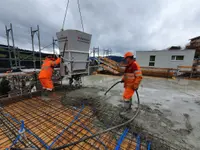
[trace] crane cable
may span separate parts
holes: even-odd
[[[66,6],[64,18],[61,30],[64,30],[64,27],[67,13],[68,12],[69,0],[68,1]]]
[[[83,21],[82,17],[80,5],[80,1],[78,0],[77,0],[78,10],[79,8],[80,19],[82,27],[83,33],[84,31]]]
[[[78,9],[79,9],[80,18],[82,29],[83,33],[84,32],[84,28],[82,15],[81,11],[80,2],[81,1],[77,0]],[[69,5],[69,0],[67,2],[67,3],[64,16],[63,22],[61,30],[64,30],[64,28],[66,17],[68,11]]]

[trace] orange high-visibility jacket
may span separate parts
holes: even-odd
[[[50,60],[52,59],[46,58],[45,59],[43,62],[40,73],[39,74],[39,78],[38,76],[39,79],[44,78],[50,78],[51,80],[53,72],[53,67],[55,67],[57,65],[61,62],[61,59],[59,58],[55,59],[57,60],[55,61]]]
[[[122,80],[124,81],[124,87],[131,87],[135,86],[138,87],[142,79],[142,73],[140,67],[136,61],[133,61],[132,63],[127,66],[126,67],[124,75]]]

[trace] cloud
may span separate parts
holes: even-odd
[[[198,18],[200,15],[200,1],[196,0],[184,0],[186,1],[178,0],[175,1],[171,0],[154,0],[150,1],[144,0],[84,0],[80,0],[81,9],[85,32],[92,33],[92,40],[91,47],[98,46],[102,49],[105,48],[110,48],[117,54],[122,54],[128,50],[134,51],[138,50],[161,49],[174,45],[179,45],[183,46],[187,43],[189,38],[200,35],[200,29],[199,31],[200,21]],[[31,26],[36,29],[37,25],[40,25],[41,37],[41,45],[43,46],[51,44],[53,35],[55,38],[55,33],[61,29],[66,4],[68,0],[11,0],[0,1],[0,41],[5,44],[5,25],[11,23],[13,24],[16,46],[31,49],[31,41],[30,28]],[[79,13],[76,0],[70,0],[68,12],[65,24],[65,29],[73,29],[82,30],[81,26]],[[52,51],[51,46],[47,50]],[[37,48],[37,40],[35,40],[36,46]]]

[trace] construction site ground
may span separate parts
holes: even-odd
[[[6,105],[1,112],[0,145],[2,149],[8,148],[17,137],[20,126],[20,120],[24,120],[27,129],[26,134],[27,139],[22,142],[17,142],[16,147],[34,147],[44,149],[49,149],[61,146],[79,140],[84,137],[88,137],[98,132],[125,121],[119,115],[119,109],[123,104],[118,100],[122,99],[123,88],[123,84],[119,84],[112,89],[105,97],[104,92],[113,84],[121,79],[121,77],[104,75],[94,75],[83,78],[83,88],[75,89],[67,89],[61,92],[56,92],[51,96],[51,100],[47,102],[43,101],[40,96],[17,101]],[[121,144],[121,149],[136,149],[138,141],[134,133],[142,134],[146,133],[154,136],[163,141],[156,143],[152,142],[153,149],[162,149],[162,143],[173,147],[173,143],[182,147],[196,150],[200,149],[200,122],[199,118],[200,108],[200,95],[199,90],[200,86],[200,82],[191,80],[177,79],[173,80],[171,79],[144,77],[144,78],[138,91],[140,96],[141,106],[141,111],[137,118],[131,123],[129,131],[126,137]],[[115,149],[118,144],[118,140],[122,134],[125,128],[121,128],[114,131],[105,133],[99,136],[66,148],[67,149]],[[81,102],[75,107],[67,105],[71,102],[87,101],[91,99],[94,103],[98,101],[107,103],[103,107],[99,105],[82,105]],[[131,118],[137,105],[136,100],[136,96],[133,97],[133,111],[128,114],[126,118]],[[146,139],[141,144],[140,149],[147,149]],[[62,84],[68,84],[68,81],[64,80]]]
[[[29,147],[37,149],[53,149],[74,142],[83,138],[88,137],[94,134],[107,128],[101,122],[95,115],[95,109],[90,106],[86,105],[68,106],[63,105],[65,100],[69,100],[73,101],[73,97],[70,96],[71,91],[78,92],[82,99],[85,98],[80,95],[84,90],[88,91],[89,88],[78,89],[69,89],[53,92],[48,101],[42,100],[40,96],[36,96],[24,99],[16,99],[10,103],[8,102],[1,108],[0,115],[0,149],[5,149],[13,147],[18,148],[25,148]],[[65,148],[58,148],[60,149],[87,150],[94,149],[107,149],[114,150],[118,145],[118,140],[122,134],[123,130],[119,129],[118,131],[107,132],[96,137],[88,139],[87,141],[81,142],[75,145],[69,146]],[[136,137],[130,132],[123,141],[120,145],[121,149],[136,148]],[[21,120],[23,120],[25,124],[25,136],[18,138],[18,131],[21,125]],[[145,150],[148,145],[141,143],[140,146],[140,150]],[[74,99],[75,97],[78,95],[74,95]],[[125,130],[127,133],[128,129]],[[108,123],[105,124],[109,125]]]
[[[134,122],[139,124],[143,128],[149,132],[162,138],[175,143],[183,145],[183,147],[190,147],[190,149],[200,149],[200,121],[199,117],[200,111],[200,83],[199,81],[180,79],[172,79],[145,77],[144,78],[138,91],[140,96],[141,106],[142,109],[141,112]],[[83,82],[86,86],[95,87],[102,90],[95,94],[103,95],[106,89],[107,89],[113,84],[121,79],[121,77],[102,75],[96,75],[94,76],[86,77]],[[122,98],[123,88],[123,84],[119,84],[113,88],[107,95],[109,103],[118,106],[122,104],[118,100]],[[133,103],[133,110],[136,105],[136,96],[134,96]]]

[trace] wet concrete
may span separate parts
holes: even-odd
[[[146,77],[143,80],[139,89],[140,98],[141,102],[141,113],[134,122],[139,125],[145,130],[151,133],[169,141],[180,145],[184,147],[190,147],[190,149],[200,149],[200,120],[199,116],[200,110],[200,92],[199,94],[200,82],[198,81],[192,81],[179,79],[173,80]],[[105,98],[108,103],[112,105],[118,107],[122,104],[118,100],[122,98],[123,86],[124,85],[120,84],[115,87],[108,93],[106,97],[104,95],[104,93],[111,85],[120,80],[120,77],[101,75],[96,75],[83,78],[84,86],[89,87],[94,87],[99,90],[90,91],[86,90],[84,93],[87,91],[97,98]],[[133,109],[136,105],[136,96],[134,96]],[[130,113],[130,117],[132,116]]]

